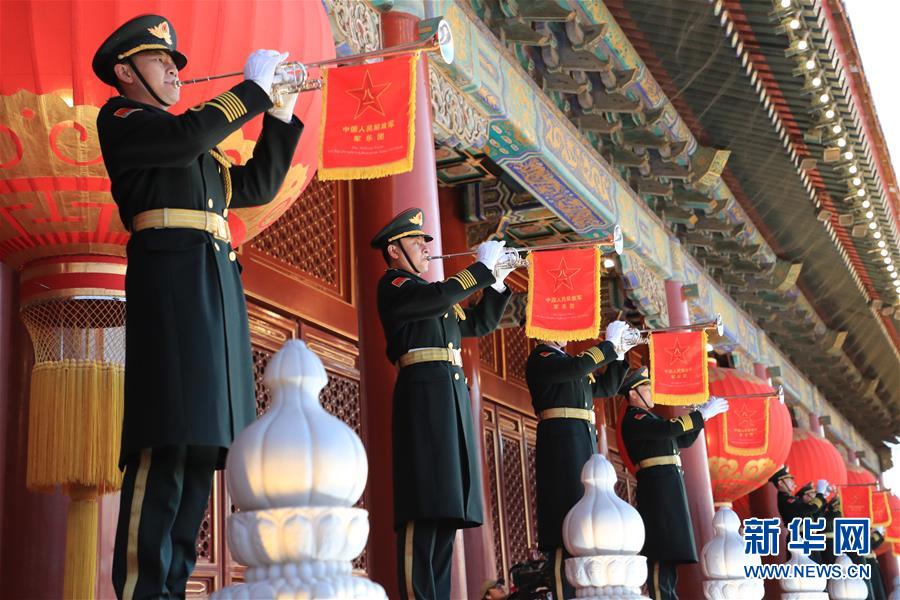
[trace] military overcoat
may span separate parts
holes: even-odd
[[[641,554],[651,560],[674,563],[696,563],[698,559],[682,470],[674,464],[644,467],[637,472],[637,507],[645,526],[645,542]],[[670,419],[664,419],[645,409],[628,406],[622,422],[622,436],[628,455],[634,464],[649,458],[680,455],[679,449],[689,447],[703,430],[704,421],[699,411],[693,411],[685,415]]]
[[[597,450],[595,425],[586,420],[569,418],[555,418],[540,421],[537,428],[536,453],[536,476],[538,539],[540,549],[547,552],[563,546],[562,526],[565,516],[584,494],[581,473],[584,464]],[[540,343],[530,354],[526,364],[526,379],[535,412],[539,418],[542,410],[565,407],[593,410],[593,397],[611,397],[617,393],[627,370],[627,364],[617,360],[613,343],[604,341],[576,356],[571,356],[556,348]],[[592,373],[603,366],[608,366],[603,374],[598,373],[591,377]]]
[[[134,231],[127,245],[126,297],[127,301],[125,400],[121,464],[126,456],[145,447],[177,444],[228,447],[235,435],[255,418],[255,398],[247,314],[239,267],[231,245],[202,230],[169,228]],[[228,135],[272,106],[269,96],[253,81],[244,81],[220,96],[178,115],[122,97],[111,98],[99,111],[98,128],[102,152],[123,225],[130,230],[134,216],[150,209],[177,208],[226,214],[224,178],[210,151]],[[303,127],[296,118],[288,124],[266,114],[253,157],[246,165],[229,168],[232,191],[231,208],[260,205],[272,200],[286,175]]]
[[[393,395],[392,435],[395,526],[399,528],[409,521],[424,519],[444,519],[459,528],[479,526],[483,521],[481,461],[465,375],[463,369],[448,362],[433,361],[410,365],[399,369]],[[390,268],[378,284],[378,307],[387,342],[387,356],[393,363],[410,350],[422,348],[460,348],[462,338],[486,335],[496,328],[510,296],[509,290],[501,293],[488,286],[496,280],[490,270],[481,263],[476,263],[445,281],[431,283],[409,272]],[[457,304],[481,288],[484,294],[478,305],[462,310]]]

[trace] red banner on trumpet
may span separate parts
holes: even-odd
[[[705,402],[708,398],[708,372],[706,358],[707,335],[705,331],[688,331],[684,332],[651,333],[649,342],[651,369],[651,390],[654,403],[665,405],[687,405]]]
[[[529,279],[526,315],[526,336],[533,338],[563,342],[597,338],[601,324],[600,305],[600,277],[601,255],[599,247],[592,247],[566,250],[533,252],[529,254]]]
[[[408,56],[388,59],[381,62],[323,70],[323,107],[320,134],[318,178],[322,180],[376,178],[410,171],[413,165],[416,92],[416,72],[418,52]]]
[[[861,486],[839,486],[843,516],[849,518],[872,518],[873,506],[873,488],[870,486]]]
[[[882,526],[886,528],[892,524],[892,516],[889,501],[889,496],[890,492],[885,491],[873,492],[872,505],[872,526]]]

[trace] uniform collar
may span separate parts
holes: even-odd
[[[427,282],[424,278],[416,274],[401,268],[389,268],[385,273],[392,274],[397,274],[409,277],[418,281]]]
[[[629,404],[627,408],[627,410],[633,410],[642,412],[652,416],[656,416],[654,413],[649,410],[645,408],[639,407]]]
[[[552,351],[555,351],[561,354],[566,355],[567,353],[563,349],[552,346],[545,344],[540,344],[535,348],[545,348]]]
[[[131,107],[154,111],[156,112],[170,114],[169,111],[160,108],[156,106],[140,102],[122,95],[111,97],[107,102],[120,107]]]

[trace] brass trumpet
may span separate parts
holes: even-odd
[[[583,240],[536,246],[530,246],[518,248],[511,247],[505,249],[503,257],[497,262],[496,269],[510,269],[523,268],[528,266],[527,254],[530,252],[568,248],[592,246],[612,247],[617,255],[621,255],[623,251],[623,238],[621,229],[619,225],[615,225],[612,235],[600,240]],[[468,251],[427,257],[429,260],[441,260],[454,257],[476,255],[477,251]]]
[[[654,333],[662,333],[680,331],[695,331],[711,329],[715,329],[720,337],[724,332],[724,327],[721,315],[717,314],[715,320],[705,323],[701,323],[679,326],[673,326],[654,330],[646,329],[639,329],[630,326],[622,335],[622,344],[631,347],[638,345],[649,343],[650,335]]]
[[[363,62],[374,59],[381,59],[418,52],[430,52],[439,51],[446,64],[452,64],[454,57],[454,48],[452,32],[449,25],[443,18],[437,17],[432,19],[424,20],[419,23],[420,40],[374,51],[308,63],[293,61],[281,63],[276,69],[271,95],[275,104],[279,106],[284,95],[321,89],[323,79],[309,77],[310,69],[333,67]],[[178,81],[176,85],[180,86],[243,75],[242,71]]]
[[[784,404],[784,390],[782,385],[778,385],[775,389],[775,393],[759,393],[737,394],[722,396],[721,397],[726,399],[745,398],[758,398],[762,399],[769,398],[777,398],[781,404]]]

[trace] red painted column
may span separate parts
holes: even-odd
[[[419,206],[426,214],[425,229],[435,238],[430,249],[434,254],[441,253],[440,219],[437,198],[436,173],[429,86],[427,74],[427,57],[422,55],[417,73],[414,165],[411,172],[384,178],[354,181],[351,185],[354,239],[357,256],[356,296],[358,300],[362,390],[362,416],[367,432],[367,450],[369,462],[368,494],[370,515],[369,560],[370,577],[386,588],[388,598],[398,597],[391,466],[391,429],[392,395],[396,371],[385,355],[386,344],[377,309],[376,295],[377,283],[386,268],[380,252],[370,247],[370,240],[394,215],[408,208]],[[382,17],[383,44],[389,46],[416,40],[418,17],[404,13],[387,12]],[[429,280],[442,279],[443,271],[440,263],[433,263],[425,275]]]
[[[34,357],[31,341],[18,313],[17,276],[12,269],[0,263],[0,382],[0,452],[3,456],[2,503],[2,561],[0,571],[3,598],[61,598],[63,590],[63,573],[68,499],[59,493],[47,494],[31,492],[25,487],[30,380]]]
[[[484,581],[499,576],[493,544],[490,504],[487,494],[489,482],[486,459],[483,449],[483,432],[480,378],[480,354],[478,340],[474,338],[465,338],[462,343],[464,369],[468,384],[477,445],[482,465],[482,497],[485,521],[482,527],[462,530],[465,559],[460,565],[464,568],[465,590],[455,590],[454,598],[476,598]],[[439,188],[439,197],[444,248],[444,252],[451,253],[468,250],[460,195],[455,188]],[[473,257],[461,257],[444,261],[445,273],[453,273],[471,264]]]
[[[698,556],[703,547],[715,534],[712,522],[714,512],[709,473],[705,436],[701,435],[690,448],[681,451],[685,482]],[[687,303],[682,292],[683,283],[677,281],[667,280],[665,284],[669,322],[673,326],[690,324],[690,317]],[[699,563],[694,565],[684,565],[679,568],[678,595],[683,598],[704,598],[702,568]],[[673,415],[687,414],[687,408],[670,409]]]
[[[898,557],[892,551],[888,551],[878,557],[880,571],[885,589],[890,595],[895,588],[894,582],[896,577],[900,577],[900,564],[898,564]]]

